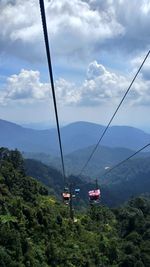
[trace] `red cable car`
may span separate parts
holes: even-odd
[[[97,190],[92,190],[88,192],[89,196],[89,200],[92,201],[98,201],[100,198],[100,189],[95,189]]]
[[[64,192],[62,193],[63,201],[66,205],[68,205],[70,200],[70,196],[71,196],[69,192],[69,189],[68,188],[64,188]]]
[[[92,190],[91,190],[88,192],[89,200],[91,203],[98,203],[100,199],[101,193],[99,187],[98,189],[98,184],[96,179],[96,189]]]

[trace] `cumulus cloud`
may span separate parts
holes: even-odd
[[[133,77],[127,75],[121,75],[110,70],[95,61],[90,63],[87,69],[87,73],[85,79],[79,87],[74,83],[68,81],[62,78],[56,80],[55,85],[57,101],[60,105],[65,106],[93,106],[106,104],[117,105],[126,91]],[[51,97],[50,90],[50,84],[46,83],[42,83],[40,80],[40,73],[37,71],[20,70],[22,71],[17,75],[13,75],[8,78],[5,86],[5,90],[1,91],[0,98],[0,102],[6,103],[11,102],[31,103],[41,101],[47,101]],[[136,81],[133,86],[127,97],[128,104],[133,105],[145,105],[150,104],[150,80],[144,78],[143,74],[141,74]]]
[[[52,98],[51,89],[51,87],[50,83],[42,83],[40,80],[40,73],[39,71],[27,70],[22,69],[19,74],[11,75],[11,76],[7,78],[6,83],[0,91],[0,104],[5,105],[7,105],[11,103],[32,104],[34,102],[49,101],[50,98]],[[57,102],[62,105],[69,105],[73,104],[74,105],[79,102],[80,98],[80,93],[76,88],[75,84],[72,83],[62,78],[56,80],[55,85],[57,97]]]
[[[57,97],[60,104],[65,105],[75,105],[79,103],[81,97],[81,93],[80,90],[78,90],[74,83],[69,82],[64,79],[61,78],[55,82],[55,85]]]
[[[136,49],[141,50],[142,50],[149,47],[150,43],[150,26],[149,28],[150,22],[150,4],[149,0],[138,1],[134,0],[130,1],[130,0],[123,1],[125,0],[119,0],[117,1],[113,0],[113,5],[115,9],[115,13],[117,18],[117,21],[124,27],[125,31],[123,39],[124,44],[129,51],[129,49],[133,51]]]
[[[122,35],[117,35],[113,42],[109,41],[109,45],[107,42],[106,45],[107,49],[111,47],[112,48],[117,48],[125,50],[132,53],[143,50],[148,48],[150,44],[150,4],[149,0],[138,1],[136,0],[100,0],[102,1],[94,0],[86,0],[94,10],[101,10],[110,17],[110,13],[114,17],[117,22],[123,27],[124,31]]]
[[[107,57],[113,52],[124,56],[123,52],[132,56],[149,48],[150,40],[150,5],[149,0],[138,1],[136,0],[74,0],[45,0],[48,29],[50,35],[52,52],[57,62],[66,59],[70,62],[82,62],[86,64],[97,55],[100,55],[107,50]],[[0,0],[0,23],[1,27],[0,36],[0,54],[9,54],[33,62],[33,61],[40,62],[45,58],[45,52],[39,7],[38,0]],[[126,61],[128,60],[126,56]]]
[[[82,86],[80,104],[88,105],[99,105],[104,103],[107,104],[109,103],[117,105],[121,99],[126,91],[137,70],[141,64],[143,58],[140,57],[140,59],[134,61],[135,67],[131,75],[123,75],[117,74],[105,68],[103,65],[99,64],[95,61],[89,64],[87,72],[87,78],[84,82]],[[150,104],[150,79],[145,79],[145,70],[150,66],[148,62],[146,69],[139,75],[131,89],[127,97],[128,105],[145,105]]]
[[[124,76],[118,75],[106,69],[103,65],[99,64],[95,61],[91,63],[90,63],[88,67],[87,74],[87,78],[84,82],[82,86],[82,91],[81,95],[82,95],[81,99],[81,103],[88,105],[86,104],[92,105],[105,103],[109,100],[113,101],[112,102],[116,101],[118,97],[122,94],[123,90],[123,89],[127,87],[127,80]]]
[[[150,58],[149,56],[145,63],[141,71],[141,75],[143,76],[143,79],[148,80],[150,80]],[[145,51],[141,53],[133,59],[131,61],[131,65],[135,71],[136,71],[138,67],[141,63],[147,52]]]
[[[97,43],[102,44],[106,40],[124,33],[124,29],[122,25],[118,23],[112,11],[109,11],[109,13],[104,10],[99,10],[93,9],[90,3],[79,0],[50,0],[52,1],[45,0],[48,28],[53,47],[56,55],[69,57],[70,55],[79,57],[86,55],[86,56],[93,50]],[[0,26],[1,24],[0,39],[1,42],[0,49],[2,51],[10,52],[28,59],[31,57],[31,60],[38,59],[43,56],[43,40],[41,22],[38,1],[34,0],[29,0],[25,1],[19,0],[2,0],[0,3]]]
[[[7,80],[6,84],[1,92],[0,96],[1,102],[5,104],[10,102],[11,101],[26,103],[31,103],[36,100],[44,100],[44,99],[49,97],[50,88],[48,83],[41,83],[40,80],[40,75],[39,71],[34,71],[30,70],[30,71],[22,69],[20,73],[17,76],[16,74],[11,76],[7,78]]]

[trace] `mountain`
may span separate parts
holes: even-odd
[[[87,147],[96,144],[105,128],[105,126],[99,125],[94,123],[84,122],[77,122],[70,124],[65,127],[62,128],[62,136],[65,148],[68,145],[72,147],[71,151],[73,151]],[[133,127],[125,126],[113,126],[108,129],[108,131],[101,143],[103,146],[114,147],[118,147],[131,149],[135,150],[140,147],[145,145],[145,144],[150,142],[150,134],[146,133],[143,131],[139,129]]]
[[[42,163],[39,161],[34,160],[30,159],[26,159],[24,162],[24,165],[26,174],[33,177],[37,180],[43,183],[47,188],[51,194],[56,196],[59,198],[60,198],[62,191],[64,187],[64,183],[62,175],[59,171]]]
[[[0,146],[4,146],[11,148],[17,148],[22,151],[26,152],[41,153],[45,153],[49,154],[54,157],[59,154],[58,140],[57,136],[56,129],[44,130],[35,130],[22,127],[16,124],[5,121],[0,119]],[[68,154],[73,152],[77,150],[85,148],[95,144],[98,140],[100,136],[104,129],[104,126],[92,123],[84,122],[76,122],[61,128],[62,141],[63,145],[64,154]],[[138,129],[132,127],[124,126],[112,126],[108,131],[101,144],[110,147],[122,147],[132,149],[134,150],[148,143],[150,139],[150,135]]]
[[[33,177],[40,182],[41,182],[46,186],[48,190],[53,196],[57,196],[58,199],[61,199],[61,195],[64,187],[64,181],[61,173],[55,169],[44,164],[38,161],[30,159],[25,159],[24,163],[26,174]],[[95,188],[95,184],[94,181],[87,181],[78,177],[74,176],[70,176],[66,178],[66,182],[68,183],[72,183],[74,189],[79,187],[81,191],[81,195],[79,197],[83,207],[87,206],[89,204],[88,195],[88,191]],[[101,188],[102,192],[102,196],[101,203],[110,206],[117,206],[118,202],[118,197],[105,186]],[[77,205],[80,210],[81,206],[81,203],[74,203]]]
[[[117,194],[118,203],[122,203],[128,200],[129,198],[138,196],[141,194],[150,194],[150,157],[146,158],[140,158],[138,159],[136,158],[128,161],[119,167],[115,169],[109,174],[105,176],[101,180],[101,184],[106,186],[108,190],[110,190],[114,195],[115,197]]]
[[[138,159],[134,159],[127,162],[109,174],[105,176],[101,176],[98,180],[102,195],[101,199],[102,203],[111,207],[118,206],[129,200],[132,196],[138,196],[142,194],[150,194],[150,157],[148,158]],[[53,193],[51,190],[50,192],[60,198],[64,185],[62,174],[53,168],[46,165],[40,162],[35,160],[27,159],[25,162],[25,169],[27,174],[37,179],[44,184],[49,188],[53,187]],[[67,178],[67,182],[71,182],[75,187],[80,188],[81,194],[80,198],[84,207],[88,204],[88,191],[95,188],[95,177],[90,178],[85,176],[80,177],[72,175]]]
[[[101,177],[105,171],[105,168],[114,166],[115,165],[128,157],[134,153],[134,151],[126,148],[112,148],[101,146],[99,146],[96,152],[93,156],[91,160],[86,168],[83,173],[83,175],[87,175],[91,177],[93,176],[96,177]],[[69,173],[79,174],[82,168],[91,154],[91,150],[92,152],[94,148],[94,146],[93,146],[77,151],[65,156],[65,161],[66,169],[67,169]],[[144,152],[146,153],[140,153],[135,157],[142,158],[149,157],[150,153],[148,152]],[[58,165],[58,160],[57,162],[57,167]]]
[[[25,128],[16,124],[2,120],[0,120],[0,146],[11,148],[16,148],[22,151],[42,152],[41,151],[49,152],[49,147],[52,154],[56,152],[57,139],[54,134],[55,130],[36,130]]]
[[[85,176],[95,179],[95,177],[102,177],[106,167],[111,167],[133,154],[135,151],[125,148],[112,148],[101,146],[100,146],[89,163],[83,174]],[[66,173],[69,175],[73,174],[78,176],[81,170],[94,148],[94,146],[90,146],[90,147],[79,150],[78,150],[67,155],[66,154],[64,158]],[[23,153],[23,157],[25,158],[34,159],[40,161],[49,166],[53,166],[55,168],[60,170],[62,169],[61,162],[60,158],[56,157],[54,158],[47,154],[41,153]],[[150,157],[150,152],[142,152],[138,154],[135,156],[138,158],[145,158]]]
[[[88,209],[77,213],[75,210],[75,220],[71,219],[69,215],[69,208],[58,201],[48,193],[47,189],[33,178],[26,175],[23,169],[23,160],[19,151],[10,151],[1,147],[0,152],[0,216],[0,266],[3,267],[41,267],[54,267],[58,266],[63,267],[68,266],[77,267],[117,266],[121,267],[128,266],[141,266],[150,267],[150,246],[149,237],[150,231],[149,227],[150,219],[150,199],[142,197],[133,199],[123,207],[112,210],[101,205],[95,206],[90,206]]]
[[[23,127],[16,124],[12,123],[2,120],[0,120],[0,146],[6,146],[10,148],[17,148],[22,151],[29,152],[41,152],[48,153],[52,155],[57,155],[59,152],[58,141],[56,129],[44,130],[35,130]],[[95,124],[80,122],[78,123],[74,123],[64,127],[61,130],[63,144],[64,152],[69,153],[73,151],[91,145],[89,144],[94,144],[97,139],[99,131],[103,131],[100,129],[104,129],[104,126],[100,126]]]

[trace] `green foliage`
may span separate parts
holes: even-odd
[[[121,267],[137,267],[150,266],[150,203],[150,199],[140,197],[136,199],[132,199],[126,206],[112,210],[103,206],[92,206],[82,213],[78,212],[76,218],[76,222],[70,221],[68,208],[57,201],[52,195],[48,195],[47,189],[41,184],[32,178],[25,175],[23,168],[23,162],[19,151],[12,151],[2,148],[0,151],[0,245],[0,266],[5,267],[76,267],[102,267],[106,266]]]
[[[99,177],[99,183],[101,188],[102,194],[101,203],[110,207],[116,207],[122,204],[130,199],[134,196],[135,197],[145,193],[150,194],[150,178],[149,180],[150,172],[150,157],[143,159],[133,159],[127,162],[107,175],[103,177],[104,170],[104,166],[101,175],[96,175],[96,177]],[[25,162],[25,168],[27,175],[31,176],[46,185],[50,193],[54,195],[58,198],[61,194],[61,192],[63,185],[63,178],[61,173],[55,169],[51,167],[46,165],[39,161],[31,159],[27,159]],[[74,175],[69,176],[69,180],[73,183],[78,185],[82,192],[81,196],[82,206],[87,206],[88,202],[87,191],[95,186],[95,181],[90,180],[88,171],[87,176],[80,177],[72,176]],[[98,171],[100,168],[100,163],[98,159]],[[37,159],[42,161],[43,154],[41,157]],[[58,162],[55,168],[58,168],[59,164]],[[92,175],[94,180],[95,175]],[[94,164],[95,160],[91,163]],[[75,173],[79,173],[74,170]],[[91,170],[92,165],[89,169]],[[120,161],[120,157],[118,160]]]

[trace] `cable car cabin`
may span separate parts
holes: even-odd
[[[80,189],[78,188],[75,189],[75,194],[79,195],[78,194],[80,193]]]
[[[70,193],[66,192],[64,192],[63,194],[62,192],[63,202],[67,205],[68,205],[70,200]]]
[[[100,199],[100,189],[95,189],[97,190],[92,190],[88,192],[89,197],[89,201],[92,203],[98,203]]]

